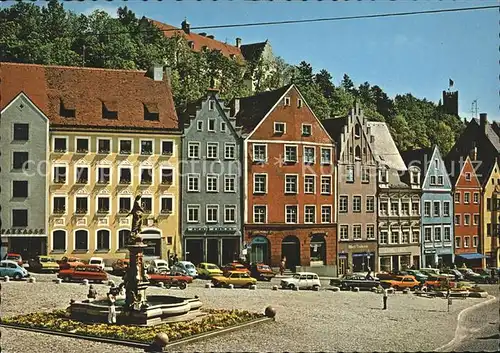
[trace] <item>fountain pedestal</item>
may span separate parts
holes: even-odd
[[[130,262],[124,279],[126,295],[125,305],[125,309],[138,311],[146,305],[146,289],[149,284],[144,267],[143,254],[143,249],[147,247],[141,240],[138,242],[128,246],[130,257]]]

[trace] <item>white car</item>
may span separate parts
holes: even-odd
[[[105,263],[103,258],[99,257],[91,257],[89,261],[89,265],[94,265],[100,267],[103,271],[105,268]]]
[[[282,279],[280,284],[283,289],[293,289],[297,288],[302,289],[312,289],[321,287],[320,279],[317,274],[309,272],[298,272],[289,278]]]
[[[148,272],[151,273],[156,273],[167,272],[170,270],[168,264],[165,260],[157,259],[155,259],[151,261],[148,267]]]

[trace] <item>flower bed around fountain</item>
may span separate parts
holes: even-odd
[[[119,325],[113,325],[100,323],[94,324],[77,321],[71,319],[69,313],[63,310],[57,310],[50,312],[41,312],[22,315],[0,319],[0,323],[6,325],[27,328],[49,330],[54,332],[69,333],[84,336],[117,340],[147,344],[151,343],[157,334],[164,333],[169,337],[169,341],[172,342],[191,337],[198,334],[206,333],[253,321],[265,317],[265,314],[254,313],[246,311],[236,310],[202,309],[206,316],[197,320],[187,321],[149,326]]]

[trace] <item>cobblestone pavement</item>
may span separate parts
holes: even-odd
[[[382,311],[382,296],[368,292],[334,292],[326,290],[328,281],[323,282],[324,287],[320,292],[307,291],[271,290],[272,285],[280,283],[278,278],[269,283],[259,281],[257,290],[241,289],[204,289],[205,281],[197,280],[185,290],[152,288],[148,289],[149,294],[167,293],[174,295],[190,297],[198,294],[205,307],[215,308],[242,309],[262,312],[266,306],[271,305],[277,310],[277,321],[269,323],[180,347],[179,351],[368,351],[428,351],[444,345],[454,338],[458,312],[485,299],[455,300],[448,314],[446,300],[421,298],[410,294],[397,293],[389,297],[389,310]],[[37,283],[33,284],[21,282],[2,283],[2,302],[0,308],[3,316],[67,307],[70,299],[84,299],[89,287],[75,283],[51,284],[54,275],[36,275]],[[139,352],[139,350],[125,347],[2,328],[1,352],[69,352]],[[101,296],[108,292],[105,284],[95,286]],[[114,276],[115,284],[120,280]]]

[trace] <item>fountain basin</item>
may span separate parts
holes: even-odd
[[[117,324],[129,324],[149,326],[166,323],[192,320],[204,314],[199,310],[203,304],[198,298],[186,298],[163,295],[152,295],[146,297],[147,306],[138,311],[126,311],[124,307],[125,303],[125,299],[118,299],[115,304],[116,312],[116,320]],[[72,319],[84,322],[101,323],[107,323],[109,308],[107,299],[100,299],[90,302],[86,300],[81,302],[76,301],[70,304],[70,311]]]

